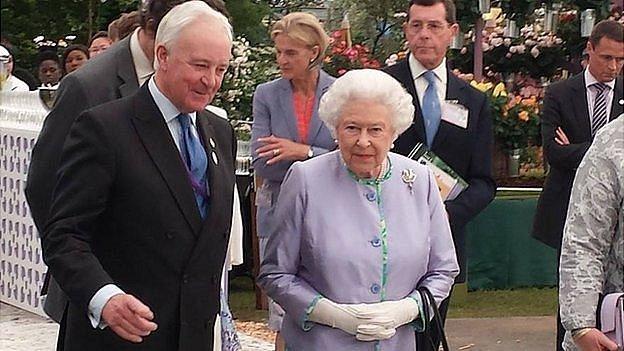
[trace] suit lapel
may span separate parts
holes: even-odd
[[[118,44],[122,46],[117,57],[117,74],[121,81],[122,82],[118,88],[122,98],[128,96],[136,92],[139,87],[135,68],[130,48],[130,36],[128,36]]]
[[[447,86],[445,100],[457,100],[461,104],[468,107],[468,102],[464,100],[464,95],[461,91],[466,87],[459,80],[451,71],[447,69]],[[445,140],[448,133],[453,127],[448,123],[441,120],[438,130],[434,138],[432,145],[432,149],[434,150],[441,147]]]
[[[220,179],[217,175],[220,165],[221,155],[218,154],[216,146],[214,129],[203,112],[197,112],[197,118],[198,132],[202,139],[208,160],[208,179],[210,199],[211,205],[214,198],[213,195],[213,190],[216,188],[214,183]]]
[[[402,84],[413,98],[413,104],[415,108],[413,123],[414,123],[416,133],[418,134],[420,140],[426,141],[425,129],[421,109],[417,92],[415,87],[414,80],[412,73],[409,67],[408,59],[405,59],[397,63],[398,73],[398,77],[397,77]]]
[[[624,109],[624,98],[623,96],[624,86],[622,78],[618,77],[616,80],[613,98],[611,110],[610,115],[610,121],[616,119],[619,115],[623,113]]]
[[[168,186],[179,207],[194,233],[198,234],[201,226],[201,220],[192,188],[188,179],[185,167],[162,115],[152,98],[145,83],[135,98],[135,115],[132,121],[143,144]]]
[[[293,92],[289,80],[281,78],[279,83],[281,88],[280,101],[280,105],[283,113],[278,116],[284,120],[282,122],[286,124],[289,132],[293,140],[299,140],[298,133],[297,123],[294,110],[293,101]]]
[[[315,94],[315,104],[313,108],[313,114],[310,122],[307,139],[307,144],[312,145],[322,127],[323,123],[318,116],[318,109],[321,97],[328,90],[334,80],[326,73],[321,69],[319,75],[319,80]]]
[[[574,116],[576,120],[572,122],[579,126],[580,126],[581,140],[591,140],[591,125],[590,123],[591,117],[589,113],[587,96],[585,84],[584,74],[581,73],[569,79],[573,80],[571,85],[572,89],[571,103],[573,104],[575,113]]]

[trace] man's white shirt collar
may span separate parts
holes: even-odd
[[[589,70],[589,65],[584,71],[585,84],[586,88],[586,89],[593,85],[594,84],[599,82],[591,73]],[[611,88],[611,90],[614,90],[616,81],[614,78],[612,81],[604,83],[605,84]]]
[[[148,88],[157,106],[164,118],[167,124],[168,124],[173,120],[181,113],[173,104],[159,89],[155,82],[155,80],[153,77],[148,80]],[[187,113],[191,118],[193,125],[195,125],[196,119],[196,112]]]
[[[409,67],[412,74],[412,77],[414,81],[422,76],[427,70],[410,52],[408,60]],[[447,79],[446,58],[443,58],[442,62],[437,67],[432,70],[439,81],[445,85],[447,84]]]
[[[130,49],[137,77],[138,85],[140,86],[154,73],[153,64],[149,60],[143,51],[140,45],[138,35],[140,28],[136,28],[134,32],[131,34],[130,43]]]

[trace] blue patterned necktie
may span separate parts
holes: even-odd
[[[195,128],[191,124],[191,120],[189,114],[180,114],[177,117],[181,127],[181,137],[180,150],[186,166],[187,173],[193,189],[195,197],[202,219],[205,219],[208,207],[208,196],[207,172],[208,162],[206,152],[197,135],[192,132],[191,128]]]
[[[593,137],[598,130],[607,124],[607,108],[606,97],[609,91],[609,86],[603,83],[599,82],[591,85],[591,86],[596,92],[596,96],[594,102],[593,111],[593,115],[591,121],[591,133]]]
[[[434,72],[429,70],[422,74],[428,83],[423,99],[422,113],[423,115],[425,127],[427,144],[430,149],[431,147],[440,123],[441,115],[441,110],[440,103],[436,88],[436,78]]]

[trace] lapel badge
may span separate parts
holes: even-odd
[[[624,105],[624,99],[621,99],[617,102],[621,105]]]
[[[213,151],[211,155],[212,159],[216,166],[217,164],[218,166],[219,161],[218,163],[218,159],[216,153]]]
[[[209,142],[212,148],[215,148],[216,146],[216,144],[213,138],[211,138],[213,137],[209,138]]]
[[[413,184],[416,178],[416,174],[414,170],[412,169],[404,169],[402,172],[401,177],[402,181],[407,184],[410,190],[410,193],[413,194]]]

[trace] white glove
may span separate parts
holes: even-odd
[[[396,328],[390,328],[374,324],[363,324],[358,326],[357,330],[356,339],[360,341],[370,341],[383,340],[391,338],[396,332]]]
[[[363,325],[375,325],[383,327],[390,326],[393,322],[392,318],[384,317],[373,310],[367,311],[355,305],[343,304],[338,304],[326,298],[321,298],[317,303],[308,318],[314,322],[329,326],[333,328],[338,328],[352,335],[358,335],[358,326]],[[360,307],[365,305],[356,305]],[[370,321],[374,319],[374,323]]]
[[[418,304],[413,298],[408,297],[401,300],[395,301],[386,301],[378,303],[368,304],[359,304],[355,309],[358,313],[373,316],[368,319],[367,324],[382,325],[389,329],[395,329],[403,325],[411,322],[419,316],[419,308]],[[388,319],[393,320],[390,325],[386,324]]]

